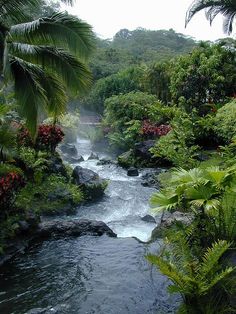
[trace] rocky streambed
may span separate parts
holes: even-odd
[[[109,184],[103,197],[78,207],[75,216],[63,216],[45,219],[37,230],[39,238],[45,241],[33,241],[29,249],[17,255],[0,269],[0,313],[8,314],[35,313],[49,313],[108,314],[171,313],[175,313],[179,300],[179,296],[171,296],[167,293],[168,279],[163,276],[146,261],[145,255],[150,252],[157,252],[160,246],[159,240],[153,243],[149,243],[152,231],[159,221],[160,217],[156,217],[156,222],[151,217],[145,215],[150,214],[148,201],[155,189],[149,186],[148,182],[142,178],[150,177],[151,169],[144,169],[140,171],[138,176],[131,177],[127,176],[127,171],[119,167],[112,162],[103,162],[111,157],[99,152],[100,161],[95,158],[89,158],[92,149],[89,140],[78,139],[75,147],[83,159],[78,160],[76,152],[73,148],[73,164],[97,172],[100,178],[108,180]],[[64,157],[69,157],[66,152]]]

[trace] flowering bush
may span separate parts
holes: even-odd
[[[171,126],[166,124],[164,124],[157,126],[154,124],[153,124],[148,120],[144,120],[142,126],[141,130],[141,134],[145,135],[146,136],[159,136],[159,137],[163,136],[167,134],[171,131]]]
[[[20,147],[22,146],[33,147],[33,141],[31,136],[27,128],[26,128],[22,125],[18,127],[17,140],[17,142]]]
[[[16,191],[20,189],[19,188],[24,186],[24,181],[21,175],[14,172],[9,172],[9,173],[1,177],[0,178],[0,207],[3,211],[8,209],[13,206],[12,205]]]
[[[47,125],[43,124],[39,126],[38,130],[38,134],[36,140],[36,148],[41,149],[49,150],[52,152],[54,152],[56,148],[56,147],[62,140],[64,136],[64,133],[60,127],[53,125]]]
[[[38,150],[45,150],[53,152],[55,151],[56,147],[62,140],[64,136],[64,132],[62,130],[59,126],[44,124],[41,125],[39,125],[38,130],[37,136],[34,144],[33,140],[28,130],[23,126],[22,125],[19,129],[18,135],[17,137],[18,145],[21,146],[33,147]]]

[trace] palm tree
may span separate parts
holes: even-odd
[[[28,18],[24,13],[22,7],[26,6],[30,7],[40,4],[40,0],[0,0],[0,69],[5,85],[9,83],[13,82],[14,89],[20,112],[26,119],[26,123],[31,133],[35,136],[37,129],[37,124],[40,113],[45,112],[50,114],[55,117],[64,111],[67,103],[68,95],[74,95],[85,92],[91,83],[91,74],[86,64],[88,57],[93,50],[94,44],[94,37],[91,27],[86,23],[73,16],[66,13],[55,13],[49,17],[41,18],[29,22],[25,22]],[[64,3],[72,4],[73,0],[63,0]],[[17,22],[21,23],[14,25],[12,24]]]
[[[187,12],[186,15],[185,26],[187,25],[194,15],[198,12],[202,10],[206,10],[206,18],[210,21],[210,25],[214,19],[218,14],[222,14],[224,16],[223,27],[224,32],[228,34],[231,34],[233,30],[233,24],[235,19],[236,13],[236,1],[234,0],[194,0]]]

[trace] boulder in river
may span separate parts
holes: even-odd
[[[127,176],[139,176],[139,174],[138,169],[134,167],[130,167],[127,171]]]
[[[98,174],[93,171],[89,169],[80,167],[81,166],[76,166],[73,171],[72,175],[72,179],[73,183],[79,185],[84,193],[86,198],[86,199],[91,200],[97,199],[103,196],[105,188],[107,187],[107,181],[103,179],[100,178]]]
[[[63,145],[59,145],[61,146],[59,147],[62,152],[67,154],[71,156],[76,156],[78,153],[76,148],[75,145],[71,144],[61,144]]]
[[[152,223],[156,223],[156,221],[154,217],[148,214],[146,215],[140,219],[146,222]]]
[[[117,236],[104,222],[100,221],[96,221],[84,219],[79,220],[55,220],[47,221],[40,223],[37,232],[37,237],[41,237],[46,238],[53,236],[80,236],[87,235],[100,236],[105,234],[111,237],[115,237]]]
[[[138,143],[135,144],[134,152],[135,156],[140,157],[143,159],[151,159],[152,156],[149,150],[154,146],[156,141],[154,140],[149,140],[145,141]]]
[[[76,163],[83,162],[84,160],[83,156],[81,155],[79,155],[75,157],[67,155],[65,158],[67,162],[72,163]]]
[[[55,155],[52,155],[48,160],[48,171],[51,175],[53,173],[64,176],[64,177],[68,178],[67,170],[66,169],[65,165],[64,165],[62,160],[59,156]]]
[[[102,159],[98,161],[97,164],[98,165],[107,165],[114,164],[114,162],[110,159]]]

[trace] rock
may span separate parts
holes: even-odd
[[[37,232],[37,237],[48,238],[52,236],[80,236],[87,235],[100,236],[105,234],[111,237],[115,237],[117,236],[104,222],[100,221],[95,221],[84,219],[79,220],[57,220],[47,221],[40,223]]]
[[[149,140],[138,143],[135,143],[134,150],[134,152],[135,156],[140,157],[143,159],[151,159],[152,157],[152,156],[149,150],[154,146],[156,141],[154,140]]]
[[[165,215],[160,223],[152,232],[151,238],[152,240],[156,240],[157,238],[161,238],[165,235],[165,231],[173,225],[174,223],[179,222],[184,224],[187,225],[191,223],[194,217],[193,218],[193,214],[189,213],[185,213],[177,211],[176,211],[172,213],[165,213]]]
[[[76,156],[78,153],[76,148],[75,145],[71,144],[61,144],[63,145],[59,145],[61,146],[59,147],[62,152],[67,154],[71,156]]]
[[[70,163],[76,163],[83,162],[84,160],[83,156],[81,155],[76,156],[78,157],[74,157],[67,155],[66,157],[65,155],[65,160]]]
[[[79,185],[84,193],[85,193],[86,199],[91,200],[100,198],[104,193],[105,188],[107,187],[107,181],[103,179],[100,178],[98,174],[93,171],[89,169],[83,168],[79,166],[76,166],[73,171],[72,176],[72,182],[75,184]]]
[[[48,163],[48,169],[47,171],[51,174],[53,173],[61,175],[67,178],[68,178],[67,169],[66,171],[65,165],[64,165],[62,160],[59,156],[55,155],[53,155],[49,158]]]
[[[154,173],[147,173],[142,176],[143,183],[142,181],[141,184],[142,185],[146,187],[150,187],[159,188],[159,184],[156,177],[157,177],[157,175],[161,172],[163,171],[161,170],[159,171],[158,171]]]
[[[98,164],[96,165],[106,165],[113,164],[113,161],[109,159],[102,159],[96,163]]]
[[[93,159],[98,160],[99,160],[99,159],[98,155],[92,152],[91,153],[87,160],[95,160]]]
[[[146,215],[140,219],[146,222],[152,223],[156,223],[156,221],[154,217],[150,215]]]
[[[169,215],[165,214],[165,216],[163,218],[161,223],[163,227],[169,227],[175,222],[180,222],[186,225],[188,225],[193,219],[193,214],[189,213],[185,213],[177,211],[176,211],[172,213],[169,213]]]
[[[25,234],[23,233],[28,233],[30,229],[30,226],[28,222],[24,220],[18,222],[19,228],[19,232]]]
[[[127,171],[127,176],[138,176],[139,174],[138,169],[134,167],[130,167]]]
[[[29,211],[28,211],[25,216],[25,220],[27,224],[28,223],[30,230],[33,230],[38,227],[39,222],[40,220],[39,216],[34,213],[35,212]]]

